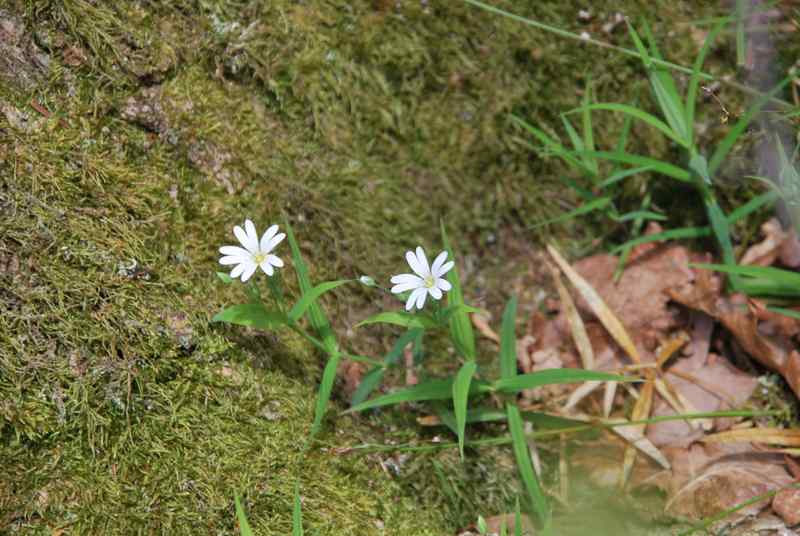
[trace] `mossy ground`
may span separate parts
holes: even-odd
[[[646,88],[637,61],[536,32],[457,2],[238,1],[234,0],[116,3],[38,0],[7,3],[51,61],[35,84],[22,87],[3,79],[0,102],[28,116],[22,124],[0,114],[0,525],[10,533],[129,534],[231,534],[234,529],[232,496],[241,490],[258,534],[288,534],[293,484],[300,481],[306,522],[322,534],[451,534],[477,515],[503,512],[513,503],[513,468],[506,456],[472,456],[464,466],[451,454],[415,456],[399,478],[382,471],[374,456],[338,455],[333,448],[383,438],[392,421],[331,416],[321,440],[331,448],[304,451],[321,359],[293,337],[212,326],[208,320],[221,306],[242,300],[240,287],[222,285],[215,277],[218,246],[232,242],[231,227],[248,217],[263,225],[289,218],[317,280],[368,274],[384,279],[400,267],[404,249],[419,243],[438,249],[438,222],[443,218],[466,262],[467,288],[478,257],[497,267],[505,232],[536,240],[546,231],[525,229],[573,202],[557,178],[568,171],[555,160],[531,153],[507,118],[512,111],[541,124],[557,125],[559,112],[575,107],[587,79],[592,79],[600,99],[630,102]],[[676,22],[709,15],[700,4],[638,2],[630,0],[613,7],[629,15],[646,14],[672,59],[687,64],[695,49],[682,30],[668,37]],[[521,13],[566,29],[581,30],[576,17],[581,2],[514,5]],[[343,334],[370,310],[370,295],[360,291],[324,302]],[[356,351],[373,355],[383,351],[383,338],[358,332],[348,339]],[[663,140],[643,130],[635,143],[657,153],[668,150]],[[597,139],[619,128],[619,119],[607,115],[597,124]],[[572,241],[589,242],[595,231],[572,226]],[[502,281],[489,281],[475,293],[502,292]],[[45,118],[31,102],[52,113]]]

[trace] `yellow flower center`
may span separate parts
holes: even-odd
[[[433,288],[435,284],[434,276],[430,275],[425,278],[424,279],[423,283],[426,288]]]
[[[260,252],[253,255],[253,260],[255,263],[260,265],[267,258],[267,254],[265,253]]]

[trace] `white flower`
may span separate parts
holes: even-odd
[[[240,226],[234,226],[234,234],[243,247],[233,246],[223,246],[218,250],[224,256],[218,261],[223,265],[235,265],[229,276],[235,279],[241,276],[241,282],[246,282],[255,272],[260,267],[269,277],[275,273],[273,267],[283,267],[285,263],[278,257],[270,252],[286,237],[285,233],[278,233],[278,225],[270,226],[259,241],[255,226],[251,220],[246,219],[243,230]]]
[[[429,266],[424,250],[420,247],[416,247],[416,254],[411,251],[406,252],[406,259],[414,274],[404,274],[393,276],[390,281],[396,286],[391,287],[391,292],[397,294],[407,291],[412,290],[405,306],[405,310],[411,310],[415,304],[418,309],[422,309],[428,295],[437,300],[441,299],[444,292],[448,291],[452,288],[450,283],[442,277],[455,266],[453,261],[444,262],[447,258],[447,251],[442,251]]]

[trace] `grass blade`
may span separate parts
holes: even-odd
[[[407,388],[375,398],[352,407],[344,413],[358,412],[368,409],[407,402],[417,402],[431,400],[447,400],[452,398],[454,380],[451,378],[438,380],[429,380],[411,387]],[[470,394],[477,394],[490,391],[489,385],[482,381],[472,381],[470,387]]]
[[[502,379],[511,379],[517,375],[517,362],[516,347],[515,324],[517,304],[517,300],[516,296],[512,296],[506,306],[502,316],[500,346],[500,370]]]
[[[630,105],[619,103],[597,103],[571,110],[567,113],[573,113],[581,111],[594,110],[618,112],[639,120],[648,125],[656,129],[666,136],[682,146],[688,148],[687,142],[681,135],[677,133],[667,124],[655,116],[649,113]],[[593,147],[586,150],[593,151]]]
[[[316,301],[310,301],[306,313],[310,322],[320,338],[329,357],[325,367],[316,402],[314,419],[310,433],[312,438],[320,429],[336,376],[336,371],[341,357],[336,339],[330,324],[321,307]],[[308,273],[308,268],[303,259],[297,242],[294,236],[292,228],[288,221],[284,222],[301,293],[305,295],[311,292],[313,288]]]
[[[302,515],[302,510],[299,487],[296,483],[293,503],[292,526],[292,536],[303,536]]]
[[[238,494],[235,494],[235,509],[241,535],[242,536],[254,536],[254,534],[245,513],[243,508]]]
[[[601,188],[606,188],[616,183],[625,178],[641,173],[652,171],[652,166],[640,166],[642,167],[631,168],[620,171],[614,173],[597,185]],[[625,152],[618,148],[617,152]]]
[[[595,147],[591,114],[591,109],[587,107],[591,104],[592,96],[592,90],[591,81],[588,81],[583,96],[583,106],[584,110],[582,114],[583,144],[585,150],[590,152],[595,151]],[[584,157],[584,164],[591,169],[595,178],[599,173],[598,162],[592,157]]]
[[[303,294],[297,302],[292,308],[288,314],[289,319],[293,322],[298,321],[305,313],[312,303],[316,300],[323,294],[353,280],[339,280],[322,283],[314,287],[308,292]]]
[[[363,376],[358,386],[351,397],[351,407],[359,405],[368,398],[371,393],[382,380],[385,372],[385,367],[374,367]]]
[[[689,127],[688,140],[690,147],[693,143],[694,128],[694,118],[696,106],[697,94],[700,83],[700,73],[706,57],[709,52],[716,37],[728,21],[727,17],[718,21],[707,35],[701,49],[696,57],[692,68],[692,72],[687,90],[685,106],[686,110],[686,123]]]
[[[519,409],[514,403],[506,403],[506,410],[509,429],[512,439],[512,446],[520,476],[524,484],[530,503],[537,518],[544,529],[545,534],[549,532],[550,520],[550,511],[547,499],[544,494],[538,478],[533,468],[531,457],[526,440]]]
[[[458,309],[454,311],[449,320],[451,335],[456,348],[463,357],[468,360],[474,360],[476,356],[474,331],[467,312],[463,309]],[[445,276],[452,286],[452,288],[448,294],[448,306],[457,305],[465,305],[458,272],[458,267],[454,266]],[[443,220],[440,225],[443,244],[448,253],[449,258],[455,261],[455,256],[449,242]]]
[[[615,381],[624,382],[637,381],[638,378],[627,377],[600,371],[568,368],[564,369],[547,369],[531,373],[496,380],[492,385],[495,391],[503,393],[516,393],[523,390],[554,384],[577,383],[588,381]]]
[[[550,224],[562,222],[606,207],[611,203],[611,197],[602,197],[586,203],[560,216],[546,220],[531,227],[531,229]]]
[[[637,166],[647,166],[651,168],[651,171],[657,172],[683,182],[691,182],[691,176],[688,171],[675,165],[645,156],[632,154],[618,151],[613,152],[605,151],[596,151],[591,153],[593,156],[615,162],[619,162]]]
[[[791,74],[790,76],[784,79],[774,88],[769,92],[759,97],[756,101],[740,118],[723,139],[717,146],[709,162],[708,168],[710,176],[714,177],[722,162],[726,157],[739,137],[744,131],[750,123],[755,115],[776,95],[786,86],[792,78]]]
[[[359,327],[370,324],[381,323],[391,324],[409,328],[433,329],[438,327],[438,323],[431,317],[425,314],[417,314],[406,312],[382,312],[359,322],[355,327]]]
[[[287,324],[288,319],[284,314],[278,311],[267,310],[261,303],[247,303],[245,304],[240,304],[229,307],[218,313],[210,320],[213,322],[222,322],[250,327],[265,330],[269,330],[278,328]]]
[[[464,456],[464,446],[466,419],[469,393],[471,383],[477,367],[475,361],[468,361],[462,365],[456,376],[453,386],[453,402],[460,453],[462,460]]]
[[[664,241],[674,239],[682,239],[687,238],[691,239],[711,236],[711,230],[707,227],[691,227],[689,228],[680,228],[642,236],[624,243],[611,249],[609,253],[616,254],[627,248],[633,247],[642,244],[658,241]]]

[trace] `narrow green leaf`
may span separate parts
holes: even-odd
[[[690,228],[682,228],[674,229],[658,233],[642,236],[624,243],[611,249],[610,253],[614,254],[618,253],[626,248],[633,247],[642,244],[653,242],[687,238],[691,239],[712,236],[711,230],[707,227],[692,227]]]
[[[359,405],[368,398],[371,393],[380,383],[384,377],[385,369],[384,367],[374,367],[363,376],[359,384],[351,398],[351,407]]]
[[[741,134],[743,133],[754,117],[766,104],[786,86],[792,78],[791,74],[790,76],[784,79],[774,88],[769,92],[759,97],[756,101],[740,118],[723,139],[717,146],[709,162],[708,168],[710,176],[714,177],[720,166]]]
[[[689,127],[688,138],[689,145],[693,145],[694,123],[694,119],[698,89],[700,84],[700,79],[701,69],[715,39],[727,22],[727,18],[723,18],[722,20],[718,21],[707,35],[701,48],[694,62],[687,91],[685,106],[686,110],[686,123]]]
[[[450,378],[439,380],[429,380],[411,387],[404,389],[375,398],[352,407],[344,412],[346,413],[362,411],[368,409],[407,402],[415,402],[431,400],[451,400],[454,380]],[[484,381],[476,380],[470,384],[470,394],[477,394],[489,392],[491,387]]]
[[[745,24],[746,9],[744,0],[736,0],[736,45],[737,67],[743,67],[746,62]]]
[[[785,308],[781,307],[771,306],[767,306],[767,310],[775,312],[794,319],[800,319],[800,311]]]
[[[278,311],[267,310],[261,303],[248,303],[244,304],[240,304],[229,307],[218,313],[212,318],[211,322],[222,322],[250,327],[265,330],[275,329],[287,324],[288,320],[284,314]]]
[[[338,346],[335,337],[328,320],[318,303],[313,302],[308,306],[307,313],[310,322],[322,341],[329,354],[336,353]],[[308,267],[303,259],[297,242],[294,236],[292,228],[287,220],[285,224],[287,234],[287,238],[289,243],[301,293],[304,295],[312,291],[313,287],[308,274]]]
[[[228,284],[232,283],[234,280],[230,276],[228,273],[218,271],[216,274],[217,276],[223,283]]]
[[[460,454],[463,461],[463,451],[467,410],[470,387],[473,377],[477,368],[475,361],[467,361],[462,366],[456,376],[453,386],[453,404],[456,422]]]
[[[517,362],[516,347],[515,324],[516,318],[517,300],[516,296],[512,296],[508,302],[502,315],[500,345],[500,370],[502,379],[511,379],[517,375]]]
[[[688,147],[689,131],[691,127],[686,125],[686,113],[673,77],[671,73],[661,66],[650,65],[650,80],[657,100],[664,116],[672,129],[683,141],[681,145]],[[645,22],[643,26],[650,46],[651,57],[657,60],[664,61],[657,47],[657,43],[650,29],[649,25]]]
[[[578,134],[571,123],[564,114],[561,114],[561,119],[566,131],[575,151],[582,152],[586,150],[584,146],[584,142]]]
[[[775,202],[780,197],[778,192],[773,191],[769,191],[755,197],[743,205],[731,212],[728,216],[728,223],[732,224],[741,219],[751,214],[762,207]]]
[[[622,152],[594,151],[592,155],[609,161],[620,162],[637,166],[647,166],[651,168],[651,171],[657,172],[683,182],[691,182],[691,176],[688,171],[672,164],[648,157]]]
[[[342,355],[337,351],[329,356],[324,369],[318,392],[315,408],[315,415],[310,435],[313,437],[320,429],[336,377],[338,366]]]
[[[642,166],[638,167],[625,169],[614,173],[597,185],[601,188],[606,188],[615,184],[621,180],[631,176],[650,171],[652,171],[652,166]]]
[[[586,150],[590,152],[595,150],[594,138],[591,111],[588,107],[591,103],[592,99],[592,89],[591,80],[588,80],[586,86],[582,100],[584,110],[582,114],[583,144]],[[599,170],[597,160],[591,157],[586,157],[584,160],[585,165],[592,170],[594,176],[598,176]]]
[[[453,313],[449,321],[451,336],[455,346],[459,353],[468,360],[474,360],[476,356],[474,333],[470,319],[467,312],[460,310]],[[452,287],[448,294],[448,305],[464,305],[464,302],[457,265],[446,274],[446,279],[451,283]],[[442,240],[445,248],[448,253],[448,259],[455,261],[456,258],[450,245],[444,225],[444,221],[440,221]]]
[[[309,291],[303,294],[297,302],[292,308],[288,314],[289,319],[293,322],[298,321],[305,313],[312,303],[316,300],[323,294],[353,280],[338,280],[336,281],[326,282],[315,286]]]
[[[240,531],[241,536],[254,536],[254,534],[245,513],[240,500],[238,493],[235,496],[235,509]]]
[[[792,288],[796,289],[795,293],[800,293],[800,273],[767,266],[735,265],[713,264],[698,263],[689,265],[694,267],[747,277],[767,279],[790,289]]]
[[[328,355],[328,359],[318,393],[318,399],[315,406],[315,415],[309,436],[314,437],[320,429],[324,415],[336,375],[340,354],[335,336],[328,320],[319,304],[312,300],[308,306],[306,313],[311,324],[319,336]],[[308,268],[303,259],[297,242],[294,236],[292,228],[288,221],[285,221],[286,231],[300,290],[304,295],[310,293],[313,288],[308,273]]]
[[[626,213],[615,218],[615,221],[624,222],[638,219],[647,220],[661,221],[665,221],[669,218],[661,214],[650,211],[644,210],[639,210]]]
[[[532,373],[499,379],[494,382],[493,387],[496,391],[506,393],[514,393],[524,390],[553,384],[576,383],[587,381],[615,381],[624,382],[637,381],[633,378],[597,371],[581,369],[562,368],[564,369],[547,369]]]
[[[540,525],[546,528],[550,526],[550,511],[547,499],[544,494],[538,477],[535,472],[531,461],[531,457],[526,440],[519,409],[514,403],[506,403],[506,410],[509,429],[512,439],[512,446],[520,476],[527,492],[527,496],[535,513]]]
[[[549,224],[562,222],[606,207],[611,203],[611,197],[602,197],[586,203],[562,215],[534,225],[530,228],[537,228]]]
[[[299,489],[299,485],[296,483],[295,488],[293,505],[292,524],[292,536],[303,536],[302,515],[302,509]]]
[[[522,536],[522,526],[521,511],[519,497],[517,497],[515,501],[515,536]]]
[[[568,113],[583,112],[590,110],[596,110],[617,112],[622,113],[639,120],[656,129],[683,147],[688,147],[686,140],[680,134],[675,132],[670,126],[655,116],[645,111],[626,104],[618,103],[596,103],[569,111]],[[591,147],[588,151],[594,151]],[[576,148],[579,152],[581,150]]]
[[[392,324],[409,328],[432,329],[438,327],[436,320],[427,314],[422,313],[396,312],[385,312],[379,313],[360,322],[355,327],[359,327],[370,324],[381,323]]]

